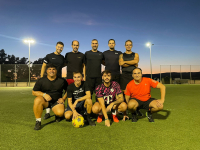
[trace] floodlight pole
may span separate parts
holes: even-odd
[[[152,78],[152,68],[151,55],[151,46],[155,44],[148,43],[148,45],[150,49],[150,66],[151,76],[151,80]]]
[[[30,44],[35,42],[32,40],[24,40],[24,42],[29,44],[29,88],[30,86]]]
[[[29,42],[29,88],[30,86],[30,40]]]

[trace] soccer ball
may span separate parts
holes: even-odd
[[[84,125],[84,118],[81,116],[76,117],[73,121],[72,119],[72,125],[77,128],[83,127]]]

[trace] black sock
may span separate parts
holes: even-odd
[[[136,114],[135,110],[132,114],[131,112],[132,116],[133,116],[137,115]]]

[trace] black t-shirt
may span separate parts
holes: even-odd
[[[104,51],[103,53],[105,61],[105,70],[107,70],[112,71],[110,72],[114,75],[119,75],[120,73],[119,57],[120,53],[121,55],[122,53],[121,51],[113,50],[115,51],[106,50],[108,51]]]
[[[67,64],[67,79],[73,79],[73,72],[78,71],[82,73],[83,71],[84,55],[83,53],[79,52],[75,53],[71,52],[67,53],[66,53],[65,57],[65,61]]]
[[[90,51],[88,51],[85,53],[84,62],[86,66],[86,76],[91,77],[101,77],[101,64],[103,59],[104,61],[103,53],[99,51],[95,52],[94,53],[91,49]]]
[[[57,55],[54,53],[50,53],[49,55],[48,53],[44,59],[44,63],[48,64],[51,63],[55,65],[57,69],[57,75],[58,77],[62,77],[62,73],[61,75],[63,65],[64,63],[64,56],[62,55]]]
[[[78,87],[76,87],[74,83],[70,84],[67,89],[67,98],[72,98],[72,104],[78,99],[86,95],[86,91],[90,91],[88,87],[88,86],[87,82],[83,81],[81,81],[81,85]]]
[[[52,98],[51,102],[55,102],[56,101],[60,98],[62,98],[63,90],[67,91],[67,88],[68,84],[66,80],[62,78],[56,78],[55,80],[51,81],[45,76],[46,77],[43,77],[37,80],[37,81],[34,86],[33,91],[40,91],[47,94]]]

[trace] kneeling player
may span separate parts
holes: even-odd
[[[73,83],[69,85],[67,90],[68,104],[67,108],[65,110],[65,117],[68,121],[72,116],[72,119],[74,119],[78,116],[79,116],[81,111],[85,111],[85,108],[87,111],[87,120],[89,124],[89,125],[93,126],[97,125],[91,120],[90,116],[92,107],[92,102],[91,97],[90,90],[88,87],[87,82],[81,80],[83,79],[82,74],[79,72],[73,72],[73,77],[74,83]]]
[[[149,122],[154,122],[154,120],[152,117],[152,113],[159,111],[163,109],[163,104],[165,100],[165,86],[162,84],[156,81],[149,78],[143,77],[142,76],[142,70],[139,68],[135,68],[132,75],[134,79],[127,84],[125,92],[125,97],[128,104],[128,108],[132,113],[132,122],[137,122],[136,112],[135,114],[135,112],[137,108],[141,109],[145,109],[148,110],[146,114],[149,120]],[[161,93],[161,99],[157,100],[155,98],[151,98],[151,93],[150,95],[151,87],[155,88],[159,88]]]
[[[33,89],[32,94],[36,97],[34,101],[33,112],[34,110],[35,117],[36,119],[35,130],[39,130],[41,127],[41,118],[43,110],[43,109],[48,108],[52,108],[52,109],[54,113],[57,117],[62,117],[64,113],[64,103],[67,96],[67,92],[62,98],[63,90],[67,91],[67,83],[63,78],[59,78],[57,77],[57,73],[56,66],[55,66],[52,64],[48,64],[46,68],[47,76],[40,78],[36,83]]]
[[[124,101],[122,92],[119,85],[116,81],[111,81],[111,72],[107,70],[106,70],[102,72],[102,75],[103,83],[97,86],[96,91],[96,95],[98,100],[99,101],[94,104],[92,109],[94,114],[99,114],[97,121],[98,123],[102,122],[102,118],[103,116],[104,114],[105,120],[105,124],[106,126],[110,126],[110,122],[108,119],[107,111],[108,112],[110,112],[112,109],[112,113],[113,121],[115,122],[119,122],[119,121],[116,115],[116,110],[120,111],[121,112],[125,112],[127,108],[127,106],[125,102],[122,101]],[[103,115],[102,116],[102,111],[103,113]],[[113,111],[114,109],[114,113]]]

